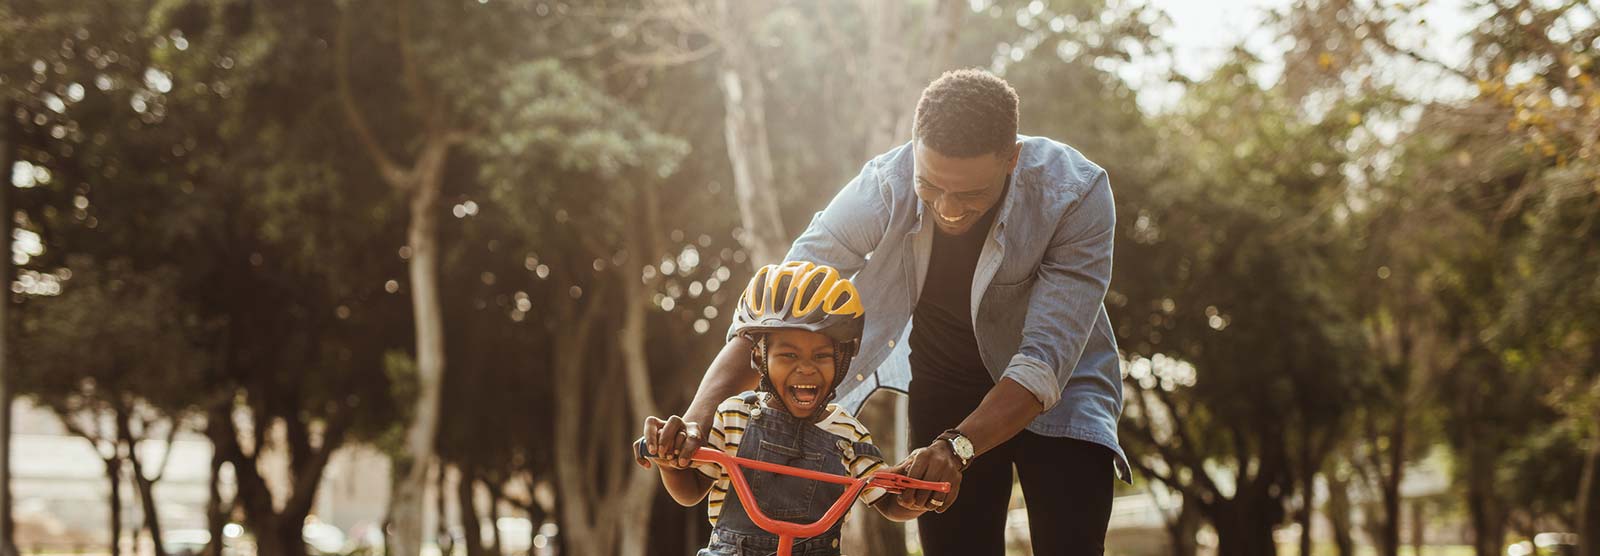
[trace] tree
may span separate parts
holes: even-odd
[[[25,328],[29,348],[21,353],[28,389],[40,403],[53,409],[68,430],[89,442],[101,454],[111,486],[112,554],[119,553],[120,510],[119,487],[127,463],[140,499],[144,521],[158,554],[164,554],[153,489],[169,459],[172,441],[190,408],[197,404],[187,386],[198,380],[203,359],[193,340],[194,330],[185,323],[187,315],[171,310],[178,306],[173,289],[176,282],[170,270],[146,275],[113,265],[102,270],[79,263],[77,277],[61,296],[32,301],[29,308],[33,314]],[[165,455],[153,476],[146,474],[139,445],[156,431],[158,422],[165,422]],[[107,314],[105,307],[116,307],[120,310]]]
[[[438,428],[441,385],[445,369],[444,328],[437,283],[439,248],[437,237],[439,202],[443,173],[450,149],[466,139],[468,132],[452,121],[446,105],[435,99],[418,70],[411,38],[410,7],[403,4],[394,10],[395,37],[403,71],[403,80],[422,126],[418,136],[422,142],[410,163],[398,162],[390,157],[366,123],[352,91],[349,74],[351,9],[343,11],[338,38],[339,97],[348,121],[384,181],[407,196],[409,210],[407,242],[410,252],[408,268],[416,339],[416,369],[420,387],[407,435],[407,457],[396,462],[406,480],[396,483],[393,506],[398,551],[403,555],[419,554],[421,538],[422,500]]]
[[[1118,281],[1108,299],[1121,345],[1131,360],[1125,383],[1131,392],[1121,434],[1134,450],[1151,455],[1135,458],[1143,474],[1166,484],[1196,506],[1218,532],[1221,552],[1233,554],[1274,554],[1271,531],[1286,516],[1284,504],[1294,492],[1304,490],[1335,444],[1360,381],[1362,343],[1350,325],[1341,292],[1328,281],[1342,255],[1334,207],[1344,193],[1342,179],[1333,171],[1352,155],[1343,146],[1373,105],[1340,104],[1321,117],[1304,118],[1277,90],[1262,90],[1248,79],[1251,62],[1242,56],[1190,91],[1180,111],[1160,137],[1181,144],[1168,164],[1200,171],[1168,175],[1119,234]]]
[[[657,412],[645,343],[646,309],[660,302],[652,296],[666,279],[659,273],[638,271],[662,256],[656,183],[672,173],[685,148],[679,142],[660,135],[622,105],[551,60],[514,68],[500,89],[509,117],[490,123],[483,140],[472,144],[473,151],[484,160],[484,180],[493,185],[490,197],[503,207],[537,207],[554,218],[527,220],[525,235],[533,245],[547,246],[544,268],[555,269],[557,285],[542,302],[552,340],[555,401],[554,457],[564,536],[575,553],[643,554],[645,529],[623,525],[644,521],[656,488],[654,472],[633,467],[629,442],[638,422]],[[586,419],[592,407],[615,405],[621,397],[627,410],[601,412],[599,420]],[[608,223],[599,234],[575,231],[569,222]],[[615,335],[596,335],[604,322],[619,328]],[[595,187],[574,187],[577,182],[594,183]]]

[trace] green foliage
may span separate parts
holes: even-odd
[[[19,389],[65,416],[87,411],[90,422],[97,419],[94,412],[119,407],[126,412],[138,407],[149,408],[177,418],[206,402],[193,387],[202,380],[206,359],[196,340],[204,328],[199,316],[183,308],[177,288],[179,282],[172,268],[140,273],[119,262],[99,266],[78,263],[69,288],[60,295],[29,303],[19,331],[24,348],[18,351],[19,373],[12,376]]]
[[[647,353],[661,407],[682,408],[725,327],[730,298],[745,278],[714,50],[664,65],[655,50],[701,53],[704,37],[663,36],[634,1],[568,4],[520,0],[409,2],[248,2],[209,0],[68,3],[21,0],[0,4],[0,96],[18,109],[4,116],[19,159],[45,172],[14,194],[19,227],[45,243],[20,270],[60,281],[60,296],[22,295],[19,387],[38,399],[72,408],[124,399],[180,412],[221,400],[242,405],[264,423],[346,423],[349,436],[399,455],[415,388],[403,196],[377,175],[339,105],[338,59],[349,60],[350,84],[383,152],[408,160],[434,117],[469,138],[449,156],[440,206],[441,286],[449,348],[440,454],[489,478],[544,480],[550,469],[552,338],[588,303],[618,305],[624,283],[648,285]],[[1144,469],[1197,501],[1251,505],[1236,513],[1273,526],[1318,458],[1375,458],[1406,424],[1404,460],[1417,460],[1442,441],[1463,480],[1459,496],[1501,504],[1500,516],[1570,518],[1575,460],[1600,437],[1600,290],[1595,129],[1600,129],[1594,26],[1577,25],[1588,6],[1485,3],[1469,61],[1440,69],[1476,88],[1457,102],[1410,97],[1371,71],[1401,56],[1389,35],[1411,8],[1306,0],[1268,20],[1286,44],[1282,79],[1262,84],[1263,63],[1240,49],[1213,75],[1189,82],[1172,110],[1148,114],[1118,70],[1131,60],[1170,53],[1159,39],[1168,22],[1148,7],[1067,0],[986,3],[964,16],[950,62],[1000,70],[1023,96],[1023,131],[1069,142],[1109,169],[1119,208],[1114,279],[1106,301],[1130,370],[1123,441]],[[866,56],[879,29],[857,2],[783,3],[756,20],[777,186],[789,236],[862,166],[878,94],[909,106],[916,91],[882,90]],[[600,372],[616,370],[615,344],[603,334],[589,354]],[[935,3],[911,3],[899,16],[919,22]],[[599,329],[619,328],[618,310]]]

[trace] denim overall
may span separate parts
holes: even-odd
[[[763,530],[753,523],[744,509],[747,503],[755,503],[769,518],[805,524],[819,520],[845,491],[847,486],[748,469],[744,473],[755,500],[747,502],[731,491],[726,498],[708,547],[699,551],[698,556],[768,556],[777,553],[779,540],[777,535]],[[797,418],[784,411],[757,402],[759,394],[748,392],[743,395],[744,401],[754,407],[737,452],[740,457],[840,475],[848,476],[844,455],[881,457],[879,450],[870,443],[848,441],[816,426],[812,419]],[[793,556],[840,556],[840,531],[844,520],[840,519],[825,534],[808,539],[795,539]]]

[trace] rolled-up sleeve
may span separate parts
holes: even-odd
[[[1046,410],[1059,402],[1062,389],[1073,373],[1100,311],[1111,277],[1115,211],[1108,178],[1104,171],[1099,171],[1081,197],[1070,207],[1055,230],[1037,273],[1037,281],[1032,290],[1019,348],[1001,378],[1011,378],[1035,395]]]

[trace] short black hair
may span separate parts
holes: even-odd
[[[947,71],[925,88],[916,108],[914,136],[924,145],[945,156],[959,158],[967,158],[983,154],[1005,153],[1015,144],[1018,127],[1019,99],[1014,89],[1004,80],[984,70],[974,68]]]

